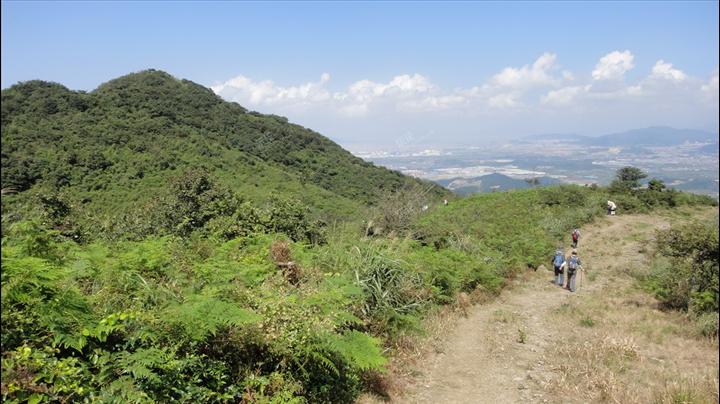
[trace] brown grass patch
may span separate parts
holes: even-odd
[[[717,403],[719,394],[718,387],[719,380],[716,376],[710,375],[700,378],[685,378],[678,380],[673,380],[667,381],[663,389],[653,397],[653,402],[660,404],[677,404],[681,403],[704,404]]]
[[[562,359],[562,363],[555,369],[559,375],[557,379],[551,383],[551,391],[558,394],[590,401],[616,402],[621,403],[636,402],[634,392],[628,390],[628,386],[617,376],[629,370],[630,363],[641,360],[638,348],[633,339],[628,337],[621,338],[610,336],[606,336],[590,341],[586,340],[581,343],[571,343],[559,346],[553,355]]]
[[[288,242],[284,240],[274,240],[270,246],[270,256],[274,263],[281,269],[284,276],[288,281],[290,283],[297,286],[300,282],[302,275],[302,271],[299,265],[292,260],[290,247]]]

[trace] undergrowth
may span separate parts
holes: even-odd
[[[435,206],[390,233],[369,235],[354,221],[322,228],[295,202],[282,201],[261,209],[235,202],[233,195],[204,182],[203,177],[188,177],[183,184],[200,184],[198,189],[183,187],[162,201],[158,229],[140,238],[74,237],[71,224],[63,219],[73,215],[62,209],[44,210],[42,214],[4,222],[2,245],[2,396],[7,402],[94,401],[129,402],[170,401],[193,402],[350,402],[385,371],[390,349],[409,334],[422,332],[421,319],[439,307],[456,302],[460,294],[479,290],[490,295],[498,293],[509,279],[544,262],[572,227],[579,227],[603,212],[607,191],[573,186],[479,195]]]

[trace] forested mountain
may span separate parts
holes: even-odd
[[[59,84],[40,81],[23,82],[2,91],[2,187],[21,192],[37,186],[55,189],[65,189],[99,211],[112,207],[115,211],[124,209],[129,202],[143,202],[164,187],[168,179],[189,168],[206,170],[213,178],[249,200],[262,203],[273,192],[297,197],[318,210],[331,210],[341,214],[375,202],[379,195],[419,181],[371,164],[355,157],[327,138],[309,129],[290,123],[283,117],[252,112],[235,103],[225,102],[209,89],[187,80],[179,80],[162,71],[148,70],[111,80],[90,92],[72,91]],[[434,187],[432,192],[443,193],[442,188]]]

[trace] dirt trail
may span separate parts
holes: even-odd
[[[419,375],[402,396],[393,398],[393,402],[424,403],[478,403],[627,401],[644,402],[658,390],[667,389],[664,378],[692,377],[697,380],[717,371],[717,342],[698,342],[684,331],[680,315],[658,311],[652,298],[632,286],[635,281],[626,273],[628,268],[648,265],[642,252],[655,229],[669,227],[670,217],[629,215],[604,218],[583,229],[578,251],[587,272],[577,293],[572,293],[552,284],[552,272],[539,270],[491,303],[472,307],[465,318],[459,320],[440,352],[433,354],[424,361]],[[575,364],[575,371],[564,365],[563,352],[580,357],[606,354],[601,351],[590,353],[593,347],[609,347],[607,352],[626,349],[638,358],[632,363],[609,369],[592,368],[594,360],[604,362],[602,356]],[[587,391],[581,391],[581,386],[568,386],[568,372],[586,371]],[[659,334],[653,327],[670,330]],[[673,353],[688,344],[692,348]],[[626,347],[615,341],[625,341]],[[634,382],[632,388],[623,387]]]

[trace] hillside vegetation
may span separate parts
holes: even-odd
[[[163,72],[150,70],[124,76],[106,83],[90,93],[71,91],[59,84],[37,81],[20,83],[2,91],[2,189],[47,191],[61,189],[94,215],[112,218],[119,212],[129,213],[164,189],[169,179],[190,168],[205,170],[219,183],[230,188],[245,199],[262,204],[274,193],[292,195],[326,216],[346,216],[376,202],[382,193],[421,182],[356,158],[321,134],[288,122],[285,118],[251,112],[235,103],[225,102],[208,89],[187,80],[178,80]],[[428,184],[434,194],[441,195],[446,191]]]
[[[537,268],[570,230],[602,214],[609,196],[618,202],[621,213],[690,204],[715,204],[711,199],[679,193],[660,187],[638,190],[628,177],[609,189],[567,186],[480,195],[420,209],[444,190],[362,162],[321,136],[272,116],[249,113],[236,104],[225,103],[203,88],[152,70],[111,81],[89,94],[68,91],[59,85],[31,81],[2,91],[3,189],[14,188],[2,198],[2,397],[7,402],[95,401],[112,402],[350,402],[363,390],[377,386],[396,341],[422,331],[421,319],[437,307],[454,302],[459,292],[481,290],[490,296],[499,292],[509,279],[528,268]],[[333,221],[349,209],[358,215]]]

